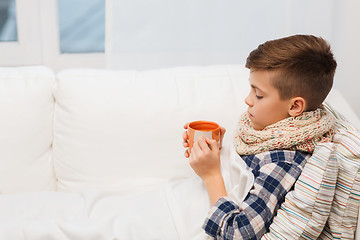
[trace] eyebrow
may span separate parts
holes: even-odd
[[[263,90],[256,86],[252,84],[250,84],[251,88],[257,89],[258,90],[264,93],[265,93]]]

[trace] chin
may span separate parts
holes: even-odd
[[[252,123],[250,124],[253,129],[255,130],[259,130],[257,126]]]
[[[252,123],[251,122],[251,127],[255,130],[259,131],[264,129],[264,127],[261,127],[256,125]]]

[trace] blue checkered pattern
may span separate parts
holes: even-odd
[[[290,191],[301,172],[310,154],[298,151],[282,150],[273,150],[254,155],[241,156],[252,172],[254,176],[254,185],[243,202],[239,206],[228,197],[219,199],[215,205],[211,209],[203,227],[207,234],[217,239],[260,239],[269,228],[275,213],[284,200],[286,194]]]

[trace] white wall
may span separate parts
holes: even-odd
[[[335,8],[336,10],[334,14],[333,31],[332,43],[336,60],[337,58],[338,66],[335,78],[335,82],[334,86],[341,91],[345,98],[354,109],[358,117],[360,117],[360,72],[357,70],[360,70],[360,13],[360,1],[354,0],[336,1]]]
[[[357,59],[357,54],[360,54],[360,21],[360,1],[352,0],[315,0],[276,0],[272,1],[218,0],[154,0],[150,1],[140,0],[107,0],[106,58],[108,67],[118,69],[145,69],[189,65],[234,64],[244,64],[248,53],[264,41],[299,33],[321,36],[330,42],[338,62],[338,68],[335,78],[335,87],[339,89],[360,117],[360,98],[358,93],[360,88],[360,75],[355,72],[360,63]]]

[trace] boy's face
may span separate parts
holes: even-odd
[[[251,122],[251,126],[256,130],[262,130],[267,126],[289,117],[289,110],[291,107],[291,100],[281,100],[279,94],[278,90],[272,86],[271,82],[271,78],[276,73],[268,71],[263,70],[253,71],[251,69],[250,74],[250,80],[249,78],[251,89],[249,95],[246,97],[245,102],[248,106],[248,111]]]

